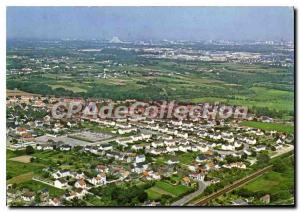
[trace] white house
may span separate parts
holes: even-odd
[[[137,157],[136,155],[135,161],[136,163],[140,163],[145,162],[146,158],[145,159],[145,155],[138,155]]]
[[[235,147],[238,148],[242,146],[242,143],[238,141],[237,140],[234,144]]]
[[[56,179],[64,177],[70,176],[71,174],[69,170],[60,170],[56,172],[51,175]]]
[[[257,145],[259,146],[254,146],[253,148],[256,152],[260,152],[261,151],[266,150],[266,146],[262,145]]]
[[[253,139],[245,137],[243,140],[250,145],[252,145],[256,144],[256,139]]]
[[[67,187],[68,185],[67,181],[63,179],[56,179],[54,182],[54,186],[57,188],[62,189]]]
[[[102,150],[108,151],[113,149],[112,145],[110,144],[102,144],[100,147],[101,151]]]
[[[71,150],[71,146],[67,145],[63,145],[58,148],[62,151],[70,151]]]
[[[229,151],[234,151],[235,150],[235,146],[234,145],[226,144],[222,144],[221,147],[222,150]]]
[[[166,151],[169,152],[175,152],[179,151],[178,147],[174,146],[168,146],[167,148],[166,146]]]
[[[93,178],[88,180],[91,184],[96,185],[105,185],[106,183],[106,175],[104,173],[100,173],[102,174],[98,174],[95,178],[94,176]]]
[[[180,145],[179,147],[179,151],[185,152],[190,151],[191,151],[191,146],[189,145]]]
[[[176,141],[174,140],[165,140],[164,143],[167,147],[170,146],[175,146],[176,145]]]
[[[163,147],[164,146],[164,142],[160,141],[155,141],[151,143],[151,147],[152,146],[155,148],[159,147]]]
[[[136,132],[137,130],[137,128],[129,128],[127,129],[118,129],[118,133],[122,135],[125,134],[133,132]]]
[[[233,169],[231,168],[246,169],[246,165],[244,163],[240,162],[235,162],[237,163],[225,164],[223,166],[224,168]]]

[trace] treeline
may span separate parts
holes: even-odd
[[[45,84],[33,84],[29,82],[22,82],[13,80],[9,80],[8,82],[7,80],[7,88],[10,89],[16,89],[31,93],[39,94],[44,95],[66,96],[74,97],[79,96],[83,95],[81,94],[75,93],[71,91],[67,90],[63,88],[57,88],[53,89],[49,86]]]
[[[286,116],[294,116],[294,111],[280,110],[274,110],[270,109],[267,107],[257,107],[253,106],[250,110],[250,112],[252,112],[258,116],[266,116],[280,118],[284,118]]]

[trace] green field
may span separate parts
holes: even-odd
[[[240,124],[243,126],[245,126],[260,129],[270,131],[274,130],[280,132],[289,133],[293,133],[294,131],[294,127],[292,125],[277,123],[268,123],[253,121],[245,121]]]
[[[155,183],[155,185],[146,191],[148,195],[149,199],[158,200],[163,194],[172,196],[173,197],[177,197],[182,195],[192,190],[188,187],[183,185],[173,185],[163,181],[159,181]]]
[[[44,184],[36,181],[31,180],[31,181],[26,182],[18,185],[18,187],[27,188],[35,192],[40,192],[45,189],[47,189],[49,191],[49,195],[52,197],[59,197],[65,193],[65,191],[54,187],[49,185]]]
[[[7,160],[6,164],[7,176],[8,179],[30,172],[37,173],[41,173],[42,169],[46,167],[46,165],[38,163],[24,163]]]
[[[255,112],[263,108],[267,108],[269,114],[263,114],[292,118],[294,110],[294,77],[293,68],[281,67],[272,67],[261,64],[239,64],[227,62],[212,62],[169,60],[162,59],[158,60],[154,59],[147,59],[146,63],[138,67],[132,64],[133,61],[139,62],[137,55],[133,53],[129,54],[116,49],[109,49],[108,55],[103,52],[95,54],[104,59],[113,56],[116,60],[127,61],[128,63],[122,67],[116,66],[108,68],[96,61],[86,61],[81,59],[77,52],[70,49],[67,53],[71,59],[71,63],[78,68],[75,70],[62,72],[52,71],[48,73],[40,73],[27,75],[7,76],[7,88],[12,89],[16,88],[27,92],[43,94],[45,95],[54,94],[58,96],[80,96],[86,98],[108,98],[116,100],[134,99],[143,100],[157,99],[162,100],[174,100],[182,102],[191,102],[195,103],[212,102],[217,101],[232,105],[240,105],[247,106]],[[118,75],[113,77],[105,78],[97,78],[98,74],[102,74],[105,68]],[[81,56],[84,58],[88,55],[95,57],[94,53],[85,53]],[[57,51],[66,51],[58,47]],[[53,49],[47,49],[50,55]],[[155,73],[150,75],[149,72]]]
[[[79,87],[73,86],[61,85],[56,84],[52,85],[48,85],[53,89],[60,88],[64,88],[64,89],[78,93],[79,92],[86,92],[86,89],[81,88]]]
[[[291,161],[292,157],[287,157],[283,158],[279,158],[278,160],[282,160],[286,165],[287,167],[284,172],[278,173],[280,172],[271,171],[261,176],[254,181],[249,183],[242,188],[244,188],[252,192],[261,192],[272,195],[271,196],[271,203],[280,203],[291,200],[293,199],[293,195],[291,193],[294,189],[294,166],[292,162]]]
[[[22,174],[9,179],[7,182],[7,183],[12,184],[18,184],[29,181],[31,180],[34,174],[33,172],[27,172],[29,173]]]
[[[225,103],[231,105],[248,106],[250,109],[254,107],[266,107],[272,110],[294,112],[294,96],[293,92],[266,88],[264,87],[253,87],[249,89],[253,93],[249,95],[238,95],[227,98],[217,97],[210,97],[196,98],[191,101],[195,103],[208,102],[212,103],[219,102]]]

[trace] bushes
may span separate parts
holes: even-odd
[[[286,163],[284,161],[280,160],[276,160],[273,164],[273,171],[277,172],[282,173],[286,172],[287,168],[288,168]]]
[[[31,146],[27,146],[25,151],[27,155],[30,155],[34,153],[34,148]]]
[[[127,185],[123,186],[119,186],[112,184],[104,187],[93,188],[93,189],[89,190],[96,195],[101,196],[101,197],[106,204],[107,205],[129,206],[132,206],[145,201],[149,198],[147,194],[144,190],[143,186],[140,187],[135,185],[133,186]]]

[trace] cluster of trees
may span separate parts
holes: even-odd
[[[242,161],[243,159],[247,159],[245,157],[247,156],[243,156],[246,154],[244,154],[243,153],[242,158],[236,157],[232,155],[226,155],[225,159],[227,163],[233,163]]]
[[[292,111],[273,110],[268,108],[269,107],[257,107],[253,106],[251,109],[251,113],[252,112],[259,116],[266,116],[273,117],[282,118],[287,115],[290,116],[294,116],[294,112]]]
[[[252,198],[250,197],[260,198],[266,194],[266,193],[261,191],[253,192],[249,190],[244,188],[240,188],[240,189],[233,190],[232,193],[232,194],[240,196],[246,198]]]
[[[104,187],[92,188],[90,191],[95,194],[95,195],[100,196],[107,206],[134,206],[138,204],[142,203],[148,199],[147,193],[145,191],[145,186],[128,185],[124,185],[120,186],[113,184]],[[146,184],[146,188],[152,184]]]
[[[258,167],[264,167],[268,165],[269,165],[270,159],[270,157],[267,151],[263,151],[257,155],[257,163],[256,163]]]
[[[49,86],[47,84],[37,83],[36,84],[34,83],[24,81],[14,80],[8,80],[7,83],[7,88],[10,89],[16,89],[32,93],[35,93],[43,95],[47,95],[64,96],[77,97],[82,95],[82,93],[75,93],[69,90],[67,90],[63,88],[57,88],[53,89]]]

